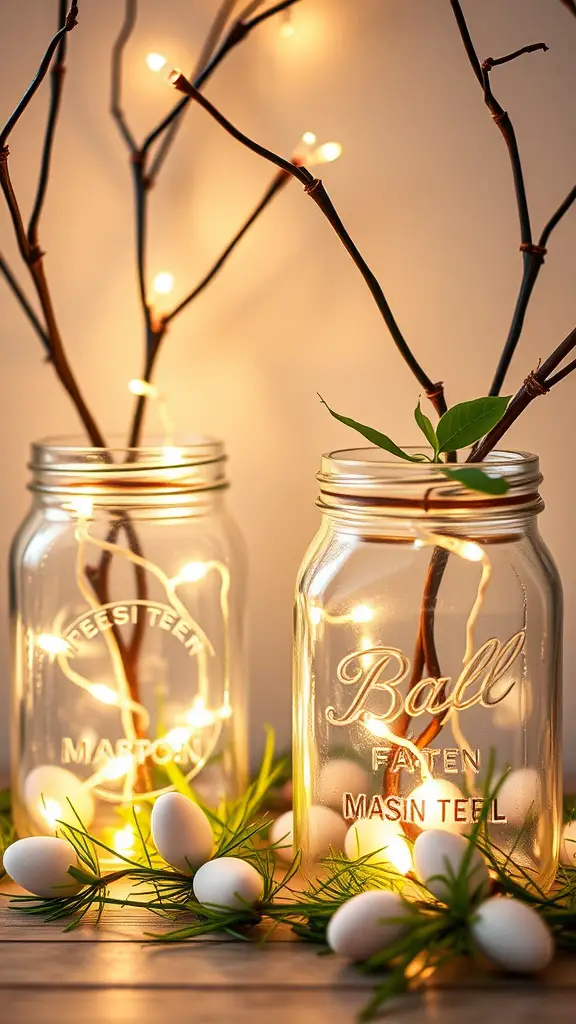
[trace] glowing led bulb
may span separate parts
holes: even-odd
[[[183,567],[178,575],[177,579],[181,582],[196,582],[204,578],[208,570],[206,563],[202,562],[190,562]]]
[[[424,830],[431,829],[439,829],[452,832],[463,832],[468,828],[468,823],[455,820],[457,816],[456,811],[459,806],[456,802],[465,803],[462,792],[455,784],[447,780],[430,777],[410,792],[409,797],[424,807],[424,821],[418,820],[418,826]]]
[[[102,770],[98,775],[106,779],[111,781],[119,779],[128,773],[132,766],[132,758],[128,755],[124,755],[109,760]]]
[[[160,272],[153,278],[153,285],[154,291],[158,294],[165,295],[170,293],[174,286],[174,276],[169,272]]]
[[[413,865],[411,849],[406,839],[400,836],[396,836],[389,843],[386,850],[386,855],[387,859],[400,874],[405,875],[411,870]]]
[[[279,31],[282,38],[291,38],[295,33],[295,28],[291,20],[285,20],[280,27]]]
[[[320,163],[325,162],[333,162],[339,158],[342,152],[342,147],[340,143],[330,141],[321,145],[316,152],[317,155],[316,162]]]
[[[104,684],[97,683],[92,685],[90,691],[93,697],[102,703],[110,705],[114,705],[118,704],[118,694],[110,687]]]
[[[484,556],[483,550],[476,542],[467,541],[462,543],[458,553],[465,559],[470,561],[477,562],[482,561]]]
[[[62,505],[63,508],[77,516],[80,519],[88,519],[91,517],[93,510],[93,502],[91,498],[83,496],[80,496]]]
[[[146,56],[146,63],[150,70],[157,73],[166,65],[166,58],[161,54],[152,52]]]
[[[39,804],[38,809],[39,813],[45,818],[49,825],[55,827],[58,821],[63,820],[63,808],[59,802],[53,799],[45,799]]]
[[[317,136],[312,132],[308,131],[303,133],[302,138],[303,143],[309,146],[315,145],[317,140]]]
[[[123,856],[129,857],[134,853],[135,847],[135,833],[128,825],[122,829],[115,832],[113,840],[113,845],[116,852]]]
[[[185,726],[176,726],[163,737],[164,741],[168,744],[175,750],[180,750],[188,740],[190,737],[190,729]]]
[[[45,653],[54,656],[68,652],[69,647],[68,642],[62,638],[51,634],[40,634],[36,639],[36,646]]]
[[[204,701],[202,697],[197,697],[194,702],[192,708],[186,713],[185,718],[191,729],[198,729],[207,727],[214,724],[214,716],[212,712],[206,708]]]
[[[371,621],[374,616],[374,611],[368,605],[358,605],[352,609],[350,617],[354,623],[363,623]]]
[[[316,606],[312,606],[310,610],[309,614],[311,622],[315,625],[319,625],[322,621],[323,615],[322,609]]]
[[[136,378],[130,380],[128,383],[128,390],[133,394],[137,396],[143,396],[151,398],[156,398],[158,394],[157,388],[153,384],[141,379]]]

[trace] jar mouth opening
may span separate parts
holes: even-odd
[[[448,515],[453,519],[492,514],[496,508],[504,514],[509,512],[537,513],[544,507],[538,491],[541,480],[538,457],[530,452],[494,449],[484,461],[477,463],[465,462],[472,449],[458,450],[458,463],[413,462],[391,455],[376,447],[333,450],[322,457],[321,469],[317,477],[320,484],[319,507],[327,511],[346,514],[356,511],[374,515],[430,517],[435,512]],[[446,471],[467,468],[481,470],[490,477],[505,480],[505,493],[490,493],[473,489]],[[431,458],[432,450],[423,446],[411,446],[404,449],[409,455],[424,454]]]
[[[31,447],[32,454],[30,468],[42,470],[57,470],[72,466],[79,472],[83,466],[88,472],[92,467],[102,471],[116,472],[121,466],[124,472],[134,469],[140,471],[144,468],[154,469],[183,467],[226,459],[223,441],[211,436],[199,434],[173,438],[153,438],[145,444],[134,447],[127,447],[121,435],[111,435],[111,445],[104,447],[97,447],[87,444],[84,436],[64,435],[49,436],[33,443]]]
[[[322,455],[322,471],[325,467],[325,462],[331,464],[336,468],[339,464],[344,469],[349,468],[349,472],[360,471],[364,467],[368,470],[376,468],[384,471],[388,469],[395,472],[400,468],[412,474],[438,472],[441,464],[426,461],[412,462],[390,454],[377,447],[359,447],[361,448],[335,450]],[[503,470],[521,466],[528,468],[533,467],[536,474],[538,470],[538,455],[523,451],[494,449],[483,462],[476,462],[467,465],[486,471]],[[432,449],[425,445],[415,446],[403,446],[403,451],[412,456],[424,453],[430,460],[433,454]],[[459,450],[458,468],[463,468],[472,449],[470,447]]]

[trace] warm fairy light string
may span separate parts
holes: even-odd
[[[87,520],[92,511],[91,499],[81,499],[67,508],[79,517],[74,534],[78,545],[77,564],[77,584],[90,609],[99,610],[100,606],[85,579],[84,566],[84,551],[88,543],[140,565],[160,580],[173,608],[188,625],[199,640],[194,652],[198,660],[199,694],[185,717],[187,726],[176,726],[161,738],[177,752],[197,731],[212,726],[211,746],[203,755],[195,757],[191,774],[196,774],[205,764],[219,737],[224,720],[231,718],[230,689],[230,669],[229,606],[230,572],[227,566],[217,560],[187,563],[176,577],[170,578],[157,566],[128,550],[97,538],[89,533]],[[56,659],[63,674],[75,685],[87,691],[96,701],[119,707],[125,739],[132,741],[137,738],[132,715],[139,714],[147,727],[150,718],[147,709],[132,700],[119,650],[112,631],[107,630],[103,633],[114,667],[117,690],[102,683],[93,683],[70,666],[67,659],[71,647],[62,636],[44,633],[36,637],[36,644],[43,652]],[[210,571],[217,571],[221,577],[220,604],[223,621],[223,669],[224,689],[222,706],[215,712],[208,709],[208,681],[206,651],[214,655],[214,649],[208,638],[175,592],[178,586],[198,581],[206,577]],[[103,800],[118,802],[118,795],[100,788],[100,783],[125,777],[121,802],[131,802],[134,794],[134,782],[137,771],[137,762],[134,756],[127,754],[111,760],[81,784]],[[42,800],[42,814],[51,823],[63,814],[59,802],[48,797]],[[166,791],[165,787],[143,794],[144,799],[151,799]],[[55,629],[61,624],[55,621]]]
[[[167,400],[157,387],[149,382],[139,378],[133,378],[128,383],[128,389],[133,395],[145,397],[156,403],[158,413],[165,435],[165,442],[169,452],[171,449],[171,443],[174,433],[174,424],[169,414]]]
[[[407,749],[416,759],[420,766],[421,777],[425,782],[433,778],[426,759],[417,745],[407,738],[396,735],[384,722],[367,713],[362,717],[362,723],[367,730],[374,736],[387,739],[390,743]]]

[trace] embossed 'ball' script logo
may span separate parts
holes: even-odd
[[[325,710],[326,721],[335,726],[347,726],[362,719],[366,714],[384,723],[392,723],[404,714],[414,718],[426,713],[433,715],[444,715],[446,721],[453,712],[459,712],[478,704],[487,708],[493,707],[505,699],[516,684],[516,679],[506,678],[508,671],[525,645],[525,631],[521,630],[504,643],[494,638],[487,640],[465,665],[455,682],[451,677],[423,678],[404,696],[400,689],[410,672],[410,661],[398,648],[375,646],[368,650],[356,651],[344,657],[338,665],[337,676],[339,682],[348,688],[357,688],[345,711],[339,715],[333,705]],[[372,663],[365,669],[367,659]]]

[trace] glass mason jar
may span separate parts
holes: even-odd
[[[520,876],[549,887],[557,868],[561,805],[561,744],[560,733],[562,598],[558,572],[538,530],[537,517],[542,508],[538,459],[530,453],[495,451],[480,468],[507,480],[509,492],[497,497],[465,489],[431,464],[384,460],[377,448],[333,452],[322,459],[319,502],[323,522],[306,555],[297,583],[294,661],[294,765],[296,842],[306,861],[327,851],[328,840],[354,858],[377,850],[404,874],[411,868],[410,839],[429,827],[467,833],[480,815],[485,798],[501,783],[490,806],[486,830],[497,857],[512,855]]]
[[[134,845],[129,824],[133,802],[147,813],[156,795],[190,785],[204,801],[215,805],[222,796],[234,796],[245,783],[247,765],[243,622],[245,575],[243,543],[225,504],[226,479],[224,445],[210,438],[199,438],[181,448],[147,447],[131,450],[79,447],[57,439],[32,446],[32,506],[13,543],[11,558],[11,599],[13,634],[13,801],[17,834],[53,833],[57,820],[74,821],[71,804],[85,825],[122,853]]]

